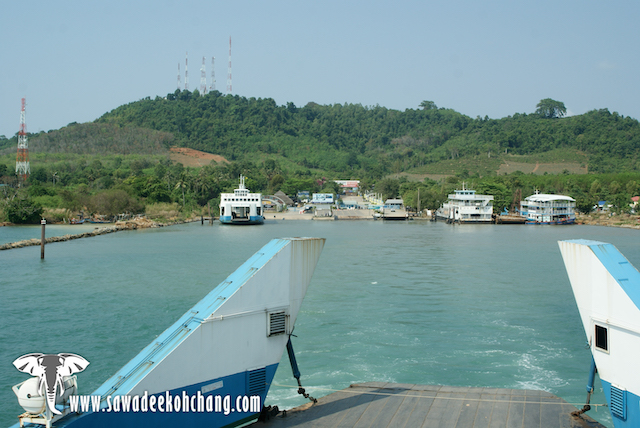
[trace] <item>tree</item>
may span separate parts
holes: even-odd
[[[185,189],[190,188],[191,177],[185,172],[182,172],[176,184],[175,189],[180,189],[182,193],[183,207],[184,209],[185,205]]]
[[[121,213],[129,212],[134,213],[143,211],[143,206],[134,198],[130,196],[127,192],[121,189],[113,189],[100,192],[92,196],[88,201],[87,206],[91,212],[105,215],[111,217]]]
[[[558,101],[548,98],[542,100],[537,104],[537,108],[535,113],[544,118],[558,118],[563,117],[566,113],[566,108],[563,102]]]
[[[432,101],[425,100],[420,103],[420,107],[424,108],[422,109],[425,110],[436,110],[437,108],[436,104]]]
[[[19,192],[11,199],[7,200],[4,211],[9,221],[18,224],[36,224],[40,222],[43,209],[39,204],[31,200],[27,194],[23,192]]]
[[[398,180],[393,179],[389,178],[386,178],[380,181],[379,181],[376,187],[376,192],[381,193],[384,200],[389,199],[397,198],[399,195],[399,184]]]

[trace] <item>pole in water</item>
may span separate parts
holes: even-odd
[[[45,253],[45,231],[46,221],[47,220],[43,219],[41,221],[42,228],[41,229],[41,259],[44,259]]]

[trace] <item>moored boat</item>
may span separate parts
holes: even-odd
[[[241,175],[240,178],[239,187],[234,190],[234,193],[220,193],[220,215],[219,219],[222,224],[236,224],[241,225],[264,224],[262,200],[262,195],[259,193],[251,193],[245,186],[245,177]]]
[[[562,225],[575,223],[575,213],[576,201],[572,197],[561,195],[537,193],[526,198],[521,203],[520,213],[527,218],[527,224],[550,225]]]
[[[592,361],[587,388],[587,404],[580,413],[589,410],[589,398],[592,392],[596,373],[599,375],[604,392],[615,428],[640,426],[640,373],[637,369],[638,354],[640,356],[640,272],[611,244],[596,241],[582,240],[559,241],[559,245],[592,356]]]
[[[491,223],[493,219],[493,204],[494,196],[477,194],[475,190],[469,190],[463,185],[462,190],[455,190],[455,194],[449,194],[447,202],[443,203],[441,207],[437,210],[435,215],[438,220],[444,220],[450,223]]]

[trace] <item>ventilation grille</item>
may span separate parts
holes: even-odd
[[[276,335],[285,334],[286,332],[286,315],[284,311],[269,313],[269,325],[268,336],[272,336]]]
[[[623,420],[626,420],[626,391],[618,388],[611,384],[611,405],[610,409],[612,414],[617,417]]]
[[[266,388],[266,368],[256,369],[258,370],[247,371],[247,395],[252,396],[257,395],[261,395],[265,392]]]

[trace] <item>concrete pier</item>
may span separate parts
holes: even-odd
[[[564,428],[605,427],[586,415],[579,417],[570,416],[576,407],[545,391],[401,384],[370,382],[352,385],[348,388],[328,395],[319,399],[317,404],[310,403],[288,411],[284,417],[282,413],[265,422],[257,422],[251,427],[258,428],[313,427],[317,428],[334,427],[374,427],[378,428],[395,427],[445,428],[449,427],[466,428],[518,427],[523,428],[557,427]]]

